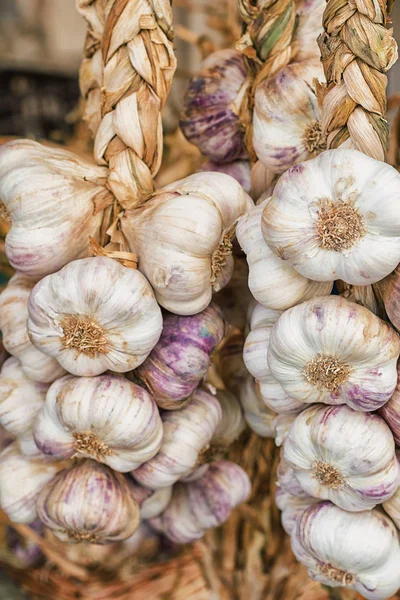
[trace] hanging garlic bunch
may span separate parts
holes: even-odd
[[[241,160],[235,160],[234,162],[224,163],[215,162],[211,160],[206,160],[196,172],[217,172],[224,173],[234,178],[242,187],[246,193],[250,194],[251,188],[251,167],[249,161]]]
[[[398,566],[400,562],[400,549],[398,535],[392,521],[382,513],[376,510],[352,513],[343,510],[326,501],[309,507],[302,513],[292,534],[292,548],[297,559],[306,566],[311,577],[325,585],[332,587],[342,586],[355,590],[368,600],[384,600],[396,592],[400,585],[400,572]]]
[[[212,54],[204,61],[198,74],[191,81],[184,102],[183,112],[181,116],[180,125],[186,138],[200,149],[203,154],[212,160],[222,163],[228,163],[238,159],[245,158],[247,154],[244,141],[244,132],[239,119],[238,112],[240,105],[240,99],[246,88],[246,71],[243,56],[240,52],[232,49],[224,49]]]
[[[192,315],[204,310],[210,302],[213,291],[219,291],[229,280],[233,271],[232,240],[238,219],[253,206],[251,199],[234,179],[222,173],[198,173],[158,190],[142,207],[126,212],[121,220],[121,226],[131,249],[138,257],[138,267],[153,287],[158,303],[171,312],[181,315]]]
[[[16,269],[31,277],[40,277],[56,271],[74,259],[90,255],[90,237],[97,239],[102,219],[102,210],[114,200],[105,185],[107,177],[107,169],[87,163],[77,156],[64,150],[46,147],[31,140],[16,140],[0,146],[0,197],[12,221],[12,226],[6,238],[6,252],[11,265]]]
[[[171,499],[173,488],[173,486],[161,488],[157,490],[152,490],[136,483],[133,479],[129,478],[128,481],[131,493],[138,504],[140,509],[140,516],[141,520],[147,520],[159,516],[167,507]]]
[[[400,351],[400,337],[391,327],[365,308],[350,302],[339,296],[330,296],[323,298],[315,298],[288,310],[278,320],[271,333],[268,349],[268,363],[271,373],[279,382],[287,394],[296,400],[309,403],[318,402],[329,404],[346,404],[355,410],[372,411],[381,407],[389,400],[395,388],[397,380],[396,362]]]
[[[169,539],[179,544],[191,542],[202,537],[207,529],[218,526],[227,520],[233,508],[246,500],[250,494],[251,486],[249,478],[243,469],[236,464],[228,461],[217,461],[211,465],[203,477],[194,482],[184,483],[179,483],[174,486],[172,498],[166,510],[157,518],[150,521],[151,525],[161,532]]]
[[[53,383],[47,393],[46,401],[36,421],[34,432],[36,444],[43,453],[58,459],[68,459],[74,457],[88,457],[103,463],[120,472],[128,472],[136,468],[153,457],[161,447],[163,432],[161,420],[155,402],[145,390],[119,375],[106,374],[98,377],[80,377],[66,376]]]
[[[324,152],[316,158],[291,168],[280,179],[275,188],[271,199],[264,208],[262,219],[262,232],[265,240],[271,250],[305,277],[322,282],[338,279],[354,285],[363,285],[375,283],[390,273],[400,261],[400,174],[391,166],[371,158],[355,150],[347,149],[337,149]]]
[[[124,476],[97,462],[87,459],[62,471],[47,484],[41,492],[37,502],[37,509],[40,520],[62,541],[75,543],[82,541],[98,544],[103,544],[126,539],[133,534],[139,524],[139,508],[131,493]]]
[[[261,231],[261,221],[263,212],[269,203],[268,199],[251,210],[239,220],[236,232],[239,243],[246,255],[249,268],[249,274],[248,285],[255,299],[265,307],[275,310],[284,310],[314,296],[321,296],[330,294],[332,287],[332,283],[318,283],[304,277],[286,262],[274,254],[272,250],[266,244]]]
[[[9,353],[19,359],[26,376],[35,381],[52,382],[66,372],[55,359],[37,350],[30,341],[27,328],[29,296],[36,281],[17,272],[9,281],[6,288],[0,295],[0,327],[4,346]]]
[[[146,388],[151,394],[159,407],[169,410],[183,408],[190,400],[192,394],[207,372],[210,362],[210,356],[223,339],[225,328],[222,312],[216,304],[210,304],[205,310],[196,315],[185,317],[169,314],[164,315],[163,330],[160,339],[147,358],[132,374],[133,378]]]
[[[75,375],[92,376],[100,374],[109,369],[118,373],[129,371],[143,362],[159,339],[162,329],[162,315],[148,282],[138,271],[124,267],[115,260],[105,257],[94,257],[71,262],[60,271],[44,278],[33,288],[29,302],[28,330],[32,342],[36,348],[45,354],[54,358],[69,372]]]

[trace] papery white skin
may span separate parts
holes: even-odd
[[[29,309],[28,330],[32,343],[42,352],[57,359],[60,364],[71,374],[83,376],[94,376],[110,370],[120,373],[134,369],[143,362],[159,339],[162,329],[162,315],[149,284],[140,272],[124,267],[115,260],[105,257],[95,257],[71,262],[59,272],[44,278],[35,286],[30,296]],[[62,326],[63,320],[69,315],[88,319],[101,327],[107,341],[106,352],[97,352],[92,356],[74,347],[65,347],[62,341],[64,333]]]
[[[221,420],[212,438],[211,445],[221,449],[228,448],[234,441],[238,439],[240,435],[244,430],[246,425],[240,402],[239,401],[234,394],[226,390],[222,390],[218,389],[216,393],[216,398],[221,406],[222,414]]]
[[[300,0],[296,13],[297,17],[297,21],[294,38],[294,44],[297,51],[295,54],[295,60],[299,62],[308,59],[320,60],[320,52],[317,39],[323,31],[322,23],[323,21],[323,14],[326,7],[326,0]]]
[[[260,304],[257,304],[251,314],[250,327],[251,331],[246,338],[243,353],[244,362],[248,370],[256,379],[259,384],[259,391],[266,406],[275,413],[280,413],[297,412],[307,406],[302,402],[290,397],[271,373],[267,360],[267,356],[270,337],[272,329],[282,313],[277,311],[266,308]]]
[[[22,451],[25,454],[36,456],[41,456],[41,453],[36,446],[33,439],[33,426],[36,418],[44,403],[47,390],[50,385],[32,381],[26,376],[18,359],[11,357],[2,365],[0,376],[0,423],[8,432],[17,437]]]
[[[37,516],[36,501],[43,487],[54,477],[61,467],[58,463],[42,461],[22,455],[16,441],[0,453],[0,507],[14,523],[31,523]]]
[[[341,296],[350,301],[363,306],[384,320],[389,320],[386,313],[384,303],[376,286],[369,285],[359,286],[354,286],[339,280],[335,282],[335,284]]]
[[[263,211],[270,200],[267,200],[255,207],[239,220],[236,231],[238,242],[245,253],[249,267],[249,276],[248,285],[255,299],[265,307],[275,310],[284,310],[314,296],[329,295],[332,289],[332,283],[318,283],[305,278],[286,262],[274,254],[272,250],[266,244],[261,231],[261,220]]]
[[[397,380],[396,362],[400,351],[400,338],[393,329],[365,308],[346,300],[338,295],[310,300],[285,312],[276,323],[271,332],[268,350],[268,364],[272,374],[292,398],[308,403],[322,402],[326,404],[345,404],[357,410],[366,411],[376,410],[389,400],[395,388]],[[319,355],[333,357],[350,368],[350,372],[346,381],[331,391],[325,387],[315,385],[306,379],[304,372],[305,366]]]
[[[234,463],[227,461],[218,461],[211,464],[205,475],[197,481],[188,483],[179,483],[174,486],[171,502],[160,517],[150,522],[158,531],[162,531],[167,538],[177,543],[188,543],[202,537],[207,529],[218,526],[227,520],[233,508],[246,500],[250,494],[251,486],[249,478],[243,469]]]
[[[34,381],[51,382],[65,374],[65,371],[55,359],[42,353],[34,347],[29,338],[27,325],[28,315],[28,304],[31,291],[37,281],[30,278],[21,273],[16,273],[9,281],[5,289],[0,296],[0,326],[3,344],[6,350],[21,361],[22,367],[27,376]]]
[[[254,381],[253,377],[248,377],[240,389],[240,401],[244,412],[244,416],[247,423],[251,430],[261,437],[270,438],[275,438],[275,422],[276,414],[267,407],[263,401]]]
[[[389,426],[392,432],[396,445],[400,447],[400,376],[399,378],[400,370],[400,360],[397,366],[398,381],[395,389],[391,397],[387,403],[383,405],[379,412],[382,417],[386,422]]]
[[[210,463],[205,463],[207,464],[202,464],[201,466],[197,467],[188,474],[180,478],[179,482],[189,482],[196,481],[202,477],[207,471],[209,469]]]
[[[48,391],[45,404],[36,421],[34,432],[36,443],[43,453],[58,459],[68,459],[74,457],[85,457],[97,460],[120,472],[127,472],[136,468],[154,456],[160,448],[163,434],[163,429],[157,406],[148,392],[139,386],[118,375],[107,374],[95,377],[76,377],[68,375],[55,382]],[[94,442],[88,446],[79,444],[79,434],[86,436],[93,436]]]
[[[251,188],[251,167],[249,161],[243,160],[238,160],[227,163],[220,163],[210,160],[205,161],[196,172],[217,172],[224,173],[234,178],[243,188],[245,192],[250,194]]]
[[[324,152],[317,157],[290,169],[281,177],[274,190],[271,201],[265,207],[262,218],[262,230],[264,238],[271,250],[305,277],[323,282],[339,279],[354,285],[363,285],[375,283],[390,273],[400,261],[400,174],[392,167],[355,150],[338,148]],[[319,202],[332,201],[336,207],[339,200],[359,211],[366,232],[348,249],[340,251],[321,247],[317,228],[320,209]]]
[[[319,500],[311,497],[310,496],[300,497],[292,495],[281,487],[277,487],[275,498],[276,504],[281,511],[281,522],[284,529],[288,535],[292,534],[300,517],[306,509],[315,504],[320,502]]]
[[[310,507],[303,512],[292,534],[292,548],[297,559],[307,567],[310,576],[325,585],[333,587],[344,586],[357,591],[367,600],[384,600],[396,592],[400,585],[400,571],[398,567],[400,560],[400,551],[398,535],[394,526],[388,517],[376,510],[357,513],[348,513],[326,501]],[[338,569],[337,580],[324,574],[323,569],[324,565],[328,569]],[[347,573],[349,577],[354,576],[354,582],[346,584],[345,577]]]
[[[314,78],[324,82],[324,72],[320,62],[301,62],[290,64],[280,70],[271,77],[266,78],[257,86],[254,99],[253,128],[253,145],[257,156],[267,168],[276,173],[283,173],[289,168],[316,155],[320,151],[326,148],[326,140],[322,140],[313,152],[307,141],[308,128],[313,127],[320,121],[320,111],[315,90]]]
[[[16,269],[30,276],[41,277],[56,271],[72,260],[90,255],[90,237],[96,238],[102,221],[102,208],[112,202],[112,196],[105,186],[108,172],[106,168],[92,165],[66,150],[47,147],[30,140],[16,140],[0,146],[0,196],[11,216],[12,226],[6,238],[6,252],[11,265]]]
[[[185,407],[177,411],[165,411],[162,416],[164,434],[161,449],[155,457],[132,472],[132,476],[143,486],[156,489],[172,485],[182,477],[191,473],[201,459],[201,453],[208,449],[213,436],[222,418],[222,409],[217,399],[206,391],[198,389],[194,394],[190,403]]]
[[[196,314],[204,309],[210,303],[213,291],[217,291],[230,280],[233,269],[233,255],[226,255],[224,264],[214,281],[212,270],[212,260],[225,236],[232,232],[239,218],[253,206],[251,199],[233,178],[222,173],[211,172],[194,174],[159,190],[146,203],[143,207],[125,213],[121,220],[122,229],[128,241],[130,248],[139,258],[138,268],[146,276],[153,288],[159,305],[176,314],[183,315]]]
[[[345,510],[356,512],[369,509],[387,500],[394,494],[400,483],[400,469],[395,453],[394,439],[387,425],[377,414],[357,412],[344,405],[333,407],[316,405],[307,409],[297,416],[284,443],[284,458],[292,469],[301,488],[310,496],[329,500]],[[336,485],[331,479],[318,476],[318,464],[334,469],[342,481]]]
[[[156,490],[151,490],[140,485],[131,478],[128,480],[130,489],[133,496],[140,508],[140,516],[141,520],[144,520],[156,517],[164,511],[168,505],[171,499],[173,488],[172,486],[167,487]]]

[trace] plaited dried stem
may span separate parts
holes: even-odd
[[[391,3],[384,0],[328,0],[323,19],[324,32],[318,40],[327,84],[319,86],[319,95],[322,106],[322,128],[328,139],[328,148],[336,148],[346,142],[358,150],[379,160],[385,160],[388,146],[388,125],[385,119],[387,78],[385,74],[397,59],[397,45],[392,35],[392,30],[387,28],[389,11]]]

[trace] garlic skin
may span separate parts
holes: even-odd
[[[138,267],[151,284],[159,304],[174,314],[193,315],[205,309],[210,303],[213,291],[219,291],[229,280],[233,272],[232,239],[237,220],[253,206],[251,199],[234,179],[222,173],[197,173],[160,189],[141,208],[125,212],[121,220],[121,226],[130,248],[138,257]]]
[[[15,441],[0,453],[0,506],[12,522],[19,523],[32,523],[37,517],[36,501],[43,487],[52,479],[61,468],[59,464],[52,462],[46,462],[42,460],[35,460],[23,455]]]
[[[128,478],[128,481],[132,495],[140,507],[140,516],[141,520],[147,520],[158,516],[167,508],[172,496],[173,487],[171,486],[154,490],[144,487],[136,483],[132,478]]]
[[[221,407],[222,413],[222,417],[220,422],[215,431],[211,441],[210,451],[216,455],[220,452],[224,454],[234,441],[236,441],[244,430],[246,426],[240,402],[233,393],[226,390],[217,390],[215,395]]]
[[[203,537],[205,530],[220,525],[227,520],[232,510],[247,499],[251,490],[251,484],[248,476],[244,470],[236,464],[228,461],[218,461],[211,464],[205,475],[197,481],[186,483],[179,483],[174,486],[171,501],[164,513],[157,519],[151,520],[150,524],[172,541],[179,544],[188,543]]]
[[[190,81],[188,90],[185,97],[183,110],[180,121],[180,126],[186,138],[200,149],[203,154],[212,160],[222,163],[229,163],[247,156],[244,137],[244,131],[238,115],[239,106],[235,106],[240,90],[245,83],[247,73],[243,56],[239,51],[231,49],[223,49],[212,54],[203,62],[197,75]]]
[[[310,496],[328,500],[347,511],[357,511],[368,510],[387,500],[394,494],[400,483],[400,468],[396,458],[394,440],[389,428],[378,415],[355,411],[344,405],[332,407],[320,405],[316,405],[307,409],[297,416],[284,443],[284,459],[293,470],[300,487]]]
[[[65,371],[55,359],[41,352],[35,348],[29,338],[27,325],[29,296],[36,282],[35,280],[28,277],[21,273],[16,273],[9,281],[5,289],[0,296],[0,327],[4,346],[9,353],[19,359],[26,376],[33,380],[49,383],[64,375]]]
[[[189,402],[192,394],[206,374],[210,363],[210,356],[223,339],[225,331],[225,324],[222,312],[216,304],[210,304],[205,310],[195,315],[186,317],[170,314],[164,314],[163,330],[160,339],[147,358],[132,374],[133,378],[146,388],[153,397],[159,407],[164,409],[173,410],[181,408]]]
[[[283,173],[289,168],[316,155],[326,149],[326,136],[321,132],[320,113],[315,88],[315,79],[324,81],[324,72],[320,62],[301,62],[289,64],[274,75],[260,82],[256,89],[254,100],[253,127],[253,145],[257,156],[267,168],[276,173]]]
[[[123,475],[115,472],[105,465],[87,459],[62,471],[47,484],[41,492],[37,502],[37,508],[39,517],[45,526],[52,530],[53,534],[62,541],[75,543],[83,541],[100,545],[127,539],[135,532],[139,524],[139,507],[130,492],[128,484]]]
[[[262,218],[262,232],[265,240],[271,250],[305,277],[322,282],[338,279],[354,285],[363,285],[375,283],[390,273],[400,261],[400,174],[392,167],[355,150],[338,148],[324,152],[314,159],[298,165],[283,174],[275,187],[271,201],[265,206]]]
[[[398,381],[395,389],[389,401],[384,404],[379,411],[379,413],[386,422],[390,428],[397,446],[400,446],[400,362],[398,362],[397,367]]]
[[[41,453],[38,449],[33,439],[33,429],[34,423],[39,412],[44,405],[48,384],[34,382],[27,378],[18,359],[11,357],[3,364],[0,373],[0,424],[10,433],[18,439],[19,445],[23,454],[40,457]]]
[[[376,285],[354,286],[339,280],[335,282],[335,283],[340,295],[346,299],[357,304],[364,306],[380,318],[387,321],[389,320],[385,310],[384,304]]]
[[[196,467],[205,462],[206,453],[209,449],[212,438],[222,418],[222,409],[217,399],[206,391],[199,389],[193,394],[191,402],[185,407],[178,411],[167,411],[161,415],[164,433],[161,448],[156,456],[131,473],[133,478],[143,486],[153,489],[157,489],[173,485],[179,479],[190,473]]]
[[[38,350],[56,359],[65,370],[74,375],[85,376],[94,376],[109,370],[120,373],[133,369],[143,362],[159,339],[162,329],[162,315],[148,282],[138,271],[124,267],[115,260],[105,257],[95,257],[71,262],[60,271],[44,278],[33,288],[29,302],[28,330],[32,342]]]
[[[330,587],[344,587],[355,590],[368,600],[384,600],[396,592],[400,585],[400,572],[398,568],[400,557],[400,550],[397,531],[390,519],[377,510],[360,512],[356,514],[344,511],[328,502],[323,502],[310,507],[302,513],[291,538],[293,552],[298,560],[306,566],[310,577]]]
[[[95,377],[75,377],[68,375],[53,383],[47,392],[46,401],[36,420],[34,431],[36,444],[43,453],[58,459],[67,459],[75,457],[91,458],[105,464],[118,472],[129,472],[153,457],[161,447],[163,428],[155,402],[144,389],[120,376],[111,374]]]
[[[295,61],[300,62],[306,60],[320,60],[320,51],[318,46],[317,39],[323,32],[322,24],[324,11],[326,7],[326,0],[300,0],[296,11],[297,19],[297,23],[294,38],[294,44],[297,50],[295,53]]]
[[[251,430],[261,437],[266,438],[275,438],[275,422],[276,414],[266,406],[259,392],[259,387],[255,382],[253,377],[248,377],[240,389],[240,400],[244,413],[244,417]]]
[[[243,352],[243,356],[245,364],[249,372],[255,377],[259,387],[259,392],[264,403],[273,412],[281,414],[300,411],[307,406],[304,403],[297,399],[290,397],[285,391],[282,386],[272,374],[268,364],[267,357],[268,350],[272,328],[278,320],[282,313],[264,307],[260,304],[257,304],[251,314],[250,327],[251,330],[246,339]]]
[[[306,509],[315,504],[319,503],[319,500],[308,496],[304,497],[300,497],[292,495],[282,488],[277,486],[275,497],[276,506],[277,505],[281,512],[281,522],[284,529],[288,535],[292,535],[296,527],[298,520]]]
[[[400,337],[391,327],[365,308],[350,302],[339,296],[330,296],[323,298],[316,298],[290,309],[283,314],[272,329],[268,349],[268,363],[271,373],[279,382],[290,397],[306,403],[345,404],[352,408],[362,411],[373,411],[384,405],[390,398],[395,388],[397,380],[396,362],[400,351]]]
[[[246,193],[250,194],[251,188],[251,167],[249,162],[244,160],[237,160],[233,162],[225,163],[219,163],[211,160],[206,160],[196,172],[217,172],[224,173],[234,178],[242,187]]]
[[[314,296],[329,295],[332,289],[332,283],[318,283],[302,276],[286,262],[274,254],[265,242],[261,229],[261,220],[264,209],[271,200],[265,200],[246,214],[239,220],[236,231],[237,239],[246,256],[249,268],[249,274],[248,285],[253,296],[262,305],[273,310],[285,310],[297,304]]]
[[[90,255],[90,237],[97,238],[102,219],[102,209],[107,205],[112,203],[112,196],[105,186],[107,175],[107,169],[84,162],[81,158],[65,150],[47,147],[30,140],[15,140],[2,145],[0,149],[0,197],[12,219],[12,226],[6,237],[6,254],[12,266],[26,275],[39,278],[56,271],[72,260]]]

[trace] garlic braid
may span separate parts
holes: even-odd
[[[397,45],[392,35],[392,30],[386,28],[391,1],[382,0],[328,0],[323,19],[324,32],[318,40],[327,84],[319,87],[320,99],[322,103],[322,128],[328,139],[328,148],[336,148],[349,141],[354,148],[378,160],[385,160],[388,143],[388,124],[385,119],[387,78],[385,74],[397,59]]]
[[[110,167],[107,185],[122,208],[131,208],[142,203],[153,190],[153,178],[160,168],[163,144],[161,110],[165,103],[171,86],[176,66],[173,45],[172,12],[170,0],[77,0],[77,9],[89,24],[80,74],[81,92],[86,101],[85,118],[94,137],[94,154],[96,163]]]

